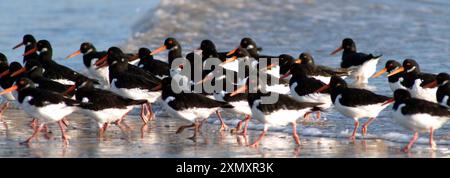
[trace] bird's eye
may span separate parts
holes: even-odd
[[[174,42],[171,40],[169,40],[168,43],[171,44]]]

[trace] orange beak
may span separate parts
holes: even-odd
[[[18,44],[12,48],[14,50],[24,45],[24,43],[22,42]]]
[[[381,75],[386,72],[387,72],[387,68],[384,68],[378,72],[371,77],[371,78],[375,78]]]
[[[220,65],[225,65],[223,64],[229,63],[234,61],[239,57],[236,56],[234,56],[229,59],[221,63]]]
[[[105,55],[105,56],[101,58],[97,61],[96,61],[95,65],[98,66],[103,65],[108,58],[108,55]]]
[[[275,64],[272,64],[268,65],[268,66],[261,69],[262,71],[267,70],[269,70],[278,65]]]
[[[11,71],[7,70],[5,71],[0,74],[0,78],[4,78],[2,77],[9,75],[10,72]]]
[[[67,95],[76,89],[76,85],[74,85],[70,86],[64,93],[61,94],[66,95]]]
[[[137,54],[134,55],[128,59],[129,62],[139,59],[139,55]]]
[[[66,57],[65,60],[66,60],[70,58],[74,57],[81,54],[81,52],[82,51],[78,50],[77,51]]]
[[[236,48],[230,51],[226,54],[228,56],[234,54],[235,52],[238,48]]]
[[[330,55],[334,55],[342,50],[343,50],[342,46],[337,48],[331,53],[330,54]]]
[[[388,100],[383,103],[382,105],[387,105],[395,101],[395,100],[396,99],[392,98]]]
[[[240,93],[246,93],[244,92],[248,91],[248,89],[247,85],[244,85],[242,86],[230,94],[231,97],[236,95]]]
[[[394,71],[387,75],[388,77],[399,73],[404,71],[404,67],[400,67],[400,68]]]
[[[317,90],[315,91],[318,93],[322,92],[330,88],[330,85],[325,85],[323,86]]]
[[[26,68],[24,67],[22,67],[22,68],[18,70],[11,74],[11,77],[14,77],[25,72],[26,72]]]
[[[151,91],[157,91],[162,89],[162,84],[160,84],[151,89]]]
[[[165,45],[163,45],[158,48],[154,50],[149,54],[152,55],[153,55],[164,51],[168,49],[167,48]]]
[[[283,79],[287,78],[290,74],[291,76],[291,71],[290,70],[286,72],[287,73],[282,76],[279,78]]]
[[[302,60],[300,59],[296,59],[294,63],[299,64],[301,64]]]
[[[18,89],[18,86],[16,85],[15,85],[11,86],[11,87],[6,89],[1,92],[0,91],[0,95],[2,95],[8,93],[9,93]]]
[[[438,84],[436,80],[434,80],[434,81],[425,85],[424,88],[433,88],[437,86],[438,86]]]
[[[37,50],[36,46],[35,48],[29,50],[22,55],[25,56],[26,56],[31,54],[37,51]]]

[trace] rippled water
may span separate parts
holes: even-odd
[[[254,38],[258,44],[264,48],[263,53],[274,55],[285,53],[296,56],[305,51],[313,53],[317,64],[338,67],[341,57],[327,55],[340,44],[343,38],[350,37],[356,41],[359,51],[379,53],[384,55],[377,69],[381,69],[387,59],[397,59],[412,58],[417,60],[425,72],[437,73],[443,71],[449,72],[450,59],[450,2],[445,0],[401,0],[397,1],[381,0],[337,0],[333,1],[317,0],[284,0],[272,1],[268,0],[254,1],[237,0],[221,1],[171,0],[151,1],[139,0],[129,1],[89,0],[69,1],[45,0],[44,1],[8,0],[9,3],[0,3],[0,16],[2,23],[0,30],[0,50],[13,59],[20,58],[21,51],[12,51],[11,47],[18,43],[24,33],[33,33],[39,38],[48,38],[54,46],[56,60],[77,69],[83,69],[80,57],[66,62],[61,59],[78,48],[82,41],[91,41],[101,50],[113,45],[119,45],[132,52],[142,46],[157,48],[167,36],[174,36],[181,42],[185,53],[197,47],[202,39],[212,39],[221,51],[229,50],[236,46],[242,37],[248,36]],[[382,156],[400,156],[395,150],[407,141],[412,133],[394,124],[388,111],[382,112],[380,116],[369,128],[369,146],[375,150],[366,153],[359,145],[355,148],[346,144],[340,144],[351,132],[354,120],[343,117],[334,111],[328,113],[325,120],[319,123],[302,125],[299,130],[303,136],[313,136],[314,143],[318,139],[343,149],[327,151],[323,145],[318,149],[309,145],[305,156]],[[103,143],[87,136],[93,136],[95,129],[84,122],[74,121],[91,129],[88,135],[77,135],[87,139],[79,141],[72,149],[80,149],[65,156],[131,156],[162,157],[219,156],[277,156],[290,157],[292,145],[280,149],[268,148],[261,154],[242,148],[236,149],[234,139],[228,139],[224,147],[228,151],[207,152],[212,146],[192,146],[181,139],[168,142],[174,144],[153,144],[147,145],[138,141],[125,147],[123,139]],[[158,128],[149,132],[155,134],[147,140],[154,142],[166,142],[171,136],[166,129],[174,127],[181,123],[165,117],[168,121],[167,128],[163,121]],[[291,133],[290,128],[273,128],[274,133],[265,143],[284,145],[292,141],[286,133]],[[436,138],[441,150],[437,156],[446,156],[450,143],[447,136],[450,130],[448,124],[436,132]],[[370,88],[381,94],[392,95],[385,77],[370,79]],[[62,156],[60,155],[49,155],[48,150],[38,150],[43,154],[32,154],[27,150],[12,153],[18,156]],[[18,137],[7,137],[2,147],[13,148],[10,144],[18,142]],[[164,153],[139,149],[142,144],[166,150]],[[419,143],[426,151],[427,135],[422,134]],[[251,129],[261,129],[261,125],[252,124]],[[165,140],[154,139],[158,134],[162,134]],[[237,121],[231,117],[227,122],[232,125]],[[430,156],[419,151],[418,156]],[[24,120],[18,127],[22,127],[26,125]],[[85,147],[80,143],[93,143]],[[126,153],[127,148],[135,151]],[[108,145],[112,147],[103,147],[98,145]],[[159,58],[166,58],[163,53]],[[214,146],[215,150],[223,147]],[[0,154],[5,157],[8,152]],[[179,151],[186,148],[187,152]],[[15,130],[10,127],[9,131]]]

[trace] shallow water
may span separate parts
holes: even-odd
[[[340,44],[343,38],[351,37],[355,40],[360,51],[384,55],[377,68],[381,69],[387,59],[397,59],[412,58],[417,60],[425,72],[437,73],[443,71],[450,72],[450,32],[450,2],[443,0],[402,0],[398,1],[378,0],[363,0],[359,1],[343,0],[328,1],[316,0],[245,1],[238,0],[222,1],[167,0],[157,1],[134,0],[129,2],[101,0],[97,1],[58,1],[54,0],[32,1],[18,0],[0,4],[0,17],[4,25],[0,26],[0,50],[12,60],[20,59],[22,50],[12,51],[11,47],[21,40],[22,34],[33,33],[38,38],[48,38],[54,46],[54,54],[57,61],[79,70],[83,69],[80,57],[65,62],[61,59],[78,48],[82,41],[91,41],[101,50],[113,45],[118,45],[133,52],[142,46],[157,48],[167,36],[175,36],[181,43],[185,53],[197,47],[201,40],[208,38],[215,42],[220,51],[229,50],[237,45],[242,37],[247,36],[254,38],[263,49],[263,54],[276,54],[287,53],[295,56],[304,51],[311,52],[318,64],[338,67],[341,57],[327,55]],[[28,119],[22,117],[23,113],[12,110],[7,114],[8,130],[0,126],[1,156],[12,157],[188,157],[292,157],[295,150],[290,134],[291,128],[271,128],[271,133],[264,141],[261,149],[251,149],[237,145],[236,137],[227,134],[220,145],[220,138],[215,131],[216,125],[211,125],[204,131],[209,137],[209,145],[202,142],[195,144],[186,139],[189,135],[173,136],[175,130],[182,122],[169,118],[161,118],[152,127],[144,139],[139,139],[139,122],[135,119],[129,119],[136,129],[127,139],[117,128],[108,134],[108,140],[100,142],[96,140],[96,127],[80,115],[73,116],[75,125],[83,129],[71,130],[69,134],[73,137],[70,147],[64,152],[59,140],[49,141],[43,140],[29,148],[17,144],[32,132],[27,125]],[[434,153],[427,151],[427,134],[421,134],[418,144],[411,155],[399,153],[398,149],[408,141],[412,133],[396,125],[390,117],[390,113],[386,110],[370,125],[366,145],[368,149],[364,148],[360,140],[353,144],[346,141],[353,127],[353,120],[341,116],[335,111],[329,112],[321,123],[300,125],[299,132],[308,139],[301,150],[301,156],[308,157],[437,157],[448,156],[450,125],[446,125],[435,133],[440,150]],[[392,95],[385,76],[370,80],[370,88],[380,94]],[[250,124],[251,129],[258,130],[263,126],[258,124]],[[236,123],[236,117],[232,117],[226,121],[231,125]],[[258,132],[252,132],[250,141]],[[211,123],[218,124],[212,118]],[[166,58],[163,53],[159,58]],[[317,141],[328,144],[317,144]]]

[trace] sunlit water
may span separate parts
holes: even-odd
[[[8,11],[0,11],[0,17],[5,25],[0,26],[0,49],[12,59],[18,59],[23,51],[12,51],[11,47],[18,43],[25,32],[35,34],[37,38],[45,38],[50,40],[54,46],[56,60],[79,70],[83,69],[80,57],[63,62],[62,58],[78,48],[82,41],[91,41],[101,50],[113,45],[118,45],[129,51],[134,51],[142,46],[157,48],[167,36],[175,36],[181,43],[185,53],[197,47],[201,40],[208,38],[215,42],[220,51],[229,50],[236,46],[242,37],[247,36],[254,38],[263,49],[263,54],[277,54],[286,53],[296,56],[303,51],[312,52],[318,65],[339,66],[340,56],[328,56],[330,52],[340,44],[343,38],[351,37],[355,40],[360,51],[384,54],[378,66],[380,70],[386,60],[412,58],[417,60],[425,72],[437,73],[442,71],[449,72],[450,44],[450,2],[443,0],[423,0],[405,1],[372,0],[354,1],[346,0],[326,1],[322,0],[310,1],[283,0],[279,1],[241,1],[237,0],[221,1],[163,0],[159,3],[154,1],[86,1],[27,1],[21,0],[0,4],[1,8]],[[41,141],[29,148],[16,145],[19,141],[25,139],[31,133],[27,125],[28,120],[18,116],[18,122],[13,115],[6,119],[10,125],[7,129],[0,127],[0,132],[6,137],[0,137],[1,149],[0,156],[75,157],[210,157],[214,156],[227,157],[290,157],[298,155],[293,144],[290,127],[284,128],[271,128],[272,133],[263,142],[262,149],[251,149],[239,146],[235,136],[225,133],[225,140],[216,130],[217,125],[209,125],[204,131],[210,138],[194,143],[186,139],[190,131],[181,136],[173,136],[176,127],[185,123],[169,118],[161,117],[147,133],[144,139],[140,139],[138,119],[133,117],[130,122],[136,129],[131,135],[123,134],[117,129],[108,135],[108,141],[99,141],[95,138],[96,126],[78,114],[73,122],[82,129],[71,130],[72,142],[68,150],[61,150],[60,140],[50,141],[50,148],[46,148],[49,141]],[[410,139],[412,133],[396,125],[390,117],[389,109],[385,110],[369,128],[366,145],[359,139],[355,144],[346,140],[353,128],[353,120],[342,116],[335,111],[329,112],[321,122],[301,125],[299,131],[305,139],[299,155],[307,157],[361,157],[448,156],[450,125],[446,125],[434,134],[440,149],[435,153],[430,153],[426,145],[428,134],[422,134],[415,151],[410,155],[399,153],[398,149]],[[371,79],[369,88],[380,94],[392,95],[385,77]],[[233,125],[237,122],[236,117],[229,117],[226,123]],[[251,124],[250,129],[255,130],[262,129],[260,124]],[[250,140],[254,139],[256,131],[251,134]],[[210,123],[219,124],[212,118]],[[56,148],[58,152],[48,151]],[[166,58],[163,53],[159,58]]]

